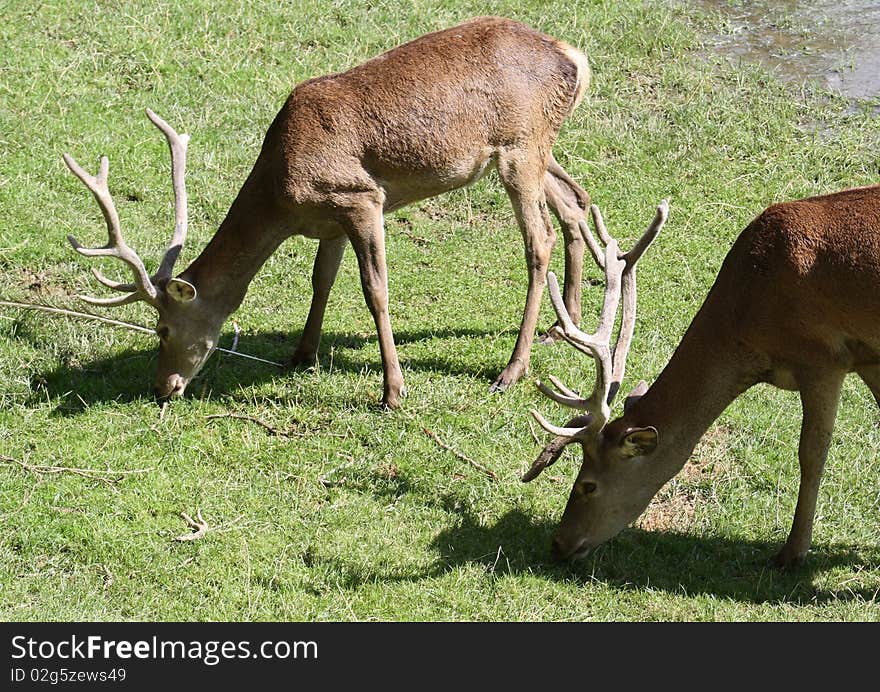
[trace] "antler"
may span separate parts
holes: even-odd
[[[534,478],[545,468],[555,462],[569,443],[587,441],[598,434],[610,418],[610,406],[620,387],[624,372],[626,359],[633,335],[636,309],[636,263],[661,230],[668,215],[668,201],[663,200],[658,208],[654,219],[646,231],[629,252],[620,253],[617,242],[607,231],[601,213],[596,205],[591,206],[591,215],[598,235],[606,247],[604,254],[585,221],[580,222],[579,227],[590,251],[599,266],[605,271],[606,279],[605,295],[597,330],[592,334],[587,334],[575,326],[565,307],[555,274],[548,272],[548,287],[552,303],[558,318],[558,333],[579,350],[593,357],[597,366],[596,382],[590,396],[585,399],[553,377],[549,378],[555,390],[538,381],[537,386],[546,396],[563,405],[590,412],[587,416],[578,416],[562,428],[552,425],[535,410],[530,411],[538,423],[555,437],[542,451],[522,480],[526,482]],[[621,296],[623,304],[621,326],[612,351],[610,342],[614,323]]]
[[[146,112],[148,117],[165,135],[170,150],[172,167],[172,182],[175,200],[175,229],[169,246],[154,277],[154,281],[166,280],[171,277],[173,267],[179,255],[185,241],[188,227],[187,196],[185,184],[186,151],[190,137],[186,134],[179,135],[169,124],[147,107]]]
[[[138,254],[127,244],[122,236],[119,218],[108,185],[109,161],[106,157],[101,157],[97,176],[90,175],[67,153],[63,154],[63,159],[68,167],[93,194],[100,207],[106,222],[108,231],[108,243],[101,248],[88,248],[81,245],[73,235],[68,235],[68,240],[76,251],[87,257],[101,256],[116,257],[126,263],[134,273],[134,283],[123,283],[110,280],[94,267],[91,272],[99,282],[114,290],[123,292],[127,295],[110,298],[79,297],[83,300],[92,304],[106,307],[126,304],[142,300],[156,307],[161,284],[170,278],[173,267],[185,240],[187,229],[187,198],[184,179],[188,135],[180,135],[166,122],[149,109],[145,109],[147,116],[165,135],[171,152],[172,166],[172,180],[175,198],[175,229],[169,247],[166,251],[156,273],[151,278]]]

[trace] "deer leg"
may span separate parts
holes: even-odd
[[[346,229],[358,260],[362,287],[365,299],[373,317],[377,330],[382,361],[384,382],[382,404],[391,409],[397,408],[405,393],[404,382],[391,327],[388,303],[387,273],[383,218],[381,205],[370,205],[365,208],[351,211],[346,222]]]
[[[547,203],[559,222],[563,232],[565,256],[565,278],[563,292],[563,299],[567,310],[576,326],[580,324],[581,311],[583,261],[585,244],[578,225],[580,220],[585,220],[591,202],[588,193],[575,182],[571,178],[551,156],[550,164],[544,178],[544,191]],[[539,339],[541,344],[548,345],[556,341],[553,327]]]
[[[337,237],[321,239],[313,266],[312,281],[313,294],[310,309],[300,341],[289,361],[290,365],[312,365],[316,362],[324,315],[330,291],[337,275],[347,242],[345,234]]]
[[[858,375],[870,389],[879,407],[880,405],[880,365],[874,365],[870,366],[865,366],[855,369]]]
[[[499,172],[512,204],[524,240],[526,261],[529,277],[525,308],[517,340],[509,363],[490,387],[490,392],[504,392],[527,372],[534,335],[551,252],[555,241],[555,232],[551,223],[542,186],[529,184],[529,178],[541,181],[542,173],[531,176],[517,167],[499,162]]]
[[[798,498],[791,530],[785,545],[774,558],[774,565],[788,569],[801,561],[810,547],[814,517],[820,480],[827,456],[837,412],[841,387],[845,373],[838,371],[827,371],[821,374],[811,373],[809,377],[798,378],[803,414],[798,454],[801,474]]]

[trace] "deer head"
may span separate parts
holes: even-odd
[[[187,230],[187,198],[184,180],[188,135],[180,135],[163,119],[147,108],[146,115],[165,135],[171,152],[172,176],[175,201],[175,227],[170,244],[155,274],[149,275],[142,260],[123,238],[118,215],[108,188],[109,161],[105,156],[101,158],[97,176],[90,175],[67,153],[63,157],[68,167],[92,193],[100,206],[108,229],[108,243],[100,248],[85,248],[70,234],[67,239],[76,251],[87,257],[116,257],[129,266],[133,274],[133,283],[122,283],[110,280],[97,269],[91,269],[99,283],[124,295],[109,298],[79,297],[92,305],[108,307],[143,301],[157,310],[158,318],[155,330],[160,340],[159,359],[155,385],[156,396],[161,399],[182,395],[189,381],[196,375],[216,346],[223,319],[213,319],[199,308],[199,297],[195,286],[180,278],[172,278],[172,270],[185,241]]]
[[[537,386],[547,396],[558,403],[583,411],[562,427],[553,426],[536,410],[531,413],[541,426],[555,436],[544,448],[522,480],[529,482],[558,459],[567,445],[578,442],[583,448],[583,462],[572,489],[553,543],[553,554],[559,558],[582,557],[593,548],[614,536],[640,515],[666,478],[654,478],[647,461],[658,444],[658,431],[652,427],[630,427],[621,419],[610,423],[611,405],[623,379],[626,358],[633,333],[636,309],[636,263],[660,231],[668,215],[668,204],[665,200],[659,205],[653,223],[628,253],[620,253],[617,242],[609,235],[597,206],[591,206],[591,215],[598,234],[605,246],[604,253],[584,220],[578,225],[592,255],[606,276],[606,289],[598,329],[592,334],[586,334],[575,326],[566,309],[554,273],[548,273],[548,286],[552,303],[558,317],[558,333],[566,341],[595,360],[597,369],[596,381],[591,395],[585,399],[551,376],[552,389],[538,380]],[[613,349],[609,346],[621,295],[623,303],[620,330]],[[625,409],[645,393],[648,385],[642,380],[627,398]]]

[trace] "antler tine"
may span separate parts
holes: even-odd
[[[91,270],[94,277],[102,284],[112,289],[129,293],[137,290],[137,286],[135,284],[126,282],[119,282],[109,279],[96,268],[92,267]]]
[[[593,203],[590,208],[591,214],[597,233],[602,241],[606,246],[613,240],[608,232],[598,206]]]
[[[625,253],[622,258],[626,261],[627,265],[622,278],[622,300],[623,304],[620,330],[614,347],[612,388],[610,394],[613,399],[620,387],[625,371],[626,360],[634,331],[637,299],[636,265],[641,256],[657,236],[665,223],[668,216],[669,207],[668,200],[662,200],[652,222],[646,231],[629,252]]]
[[[582,236],[594,260],[599,267],[604,270],[605,266],[604,259],[604,254],[599,244],[596,240],[586,221],[583,219],[578,220],[578,226]]]
[[[172,167],[172,182],[175,200],[175,227],[170,244],[163,257],[153,280],[157,281],[170,278],[175,263],[181,251],[186,238],[188,222],[187,199],[185,183],[186,151],[190,136],[186,134],[179,134],[163,119],[147,107],[146,112],[148,117],[165,136],[170,150]]]
[[[555,387],[561,392],[565,395],[571,397],[579,397],[578,393],[570,389],[562,383],[559,379],[552,375],[549,375],[548,378]]]
[[[592,426],[588,423],[587,425],[578,427],[560,427],[549,423],[537,410],[533,409],[529,411],[533,417],[544,430],[555,435],[569,439],[572,441],[586,437],[589,430]]]
[[[560,404],[574,408],[585,410],[589,409],[590,400],[582,398],[565,392],[572,392],[567,387],[556,385],[561,391],[561,393],[554,390],[548,387],[542,382],[539,379],[536,383],[537,388],[547,397]]]
[[[550,432],[555,430],[566,434],[557,434],[542,450],[529,469],[521,478],[521,482],[528,482],[534,479],[546,468],[555,463],[569,444],[582,441],[589,437],[593,429],[592,416],[588,414],[578,416],[570,420],[565,428],[558,428],[549,424],[538,412],[532,410],[532,414],[541,426]],[[574,429],[574,434],[567,433]]]
[[[543,470],[556,462],[561,455],[567,445],[573,442],[571,438],[560,436],[556,436],[546,445],[525,474],[520,478],[523,483],[529,482],[538,476]]]
[[[626,271],[632,271],[641,256],[657,236],[665,223],[668,216],[669,206],[668,200],[664,199],[658,206],[655,216],[648,228],[638,241],[634,245],[623,257],[626,261],[628,266]]]
[[[73,235],[67,235],[68,240],[74,249],[81,254],[88,257],[101,256],[116,257],[130,266],[135,276],[135,284],[118,284],[100,275],[99,280],[105,285],[127,291],[131,288],[132,294],[110,299],[100,299],[81,296],[86,301],[96,305],[114,305],[141,300],[153,301],[157,297],[157,292],[140,258],[127,244],[121,234],[119,219],[108,185],[109,161],[106,157],[101,157],[98,175],[93,176],[86,172],[70,155],[65,153],[63,159],[68,167],[92,193],[100,207],[108,229],[108,244],[100,248],[87,248],[81,245]]]

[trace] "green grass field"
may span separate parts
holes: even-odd
[[[797,494],[798,396],[761,386],[736,401],[709,432],[682,473],[664,488],[641,521],[581,563],[551,563],[548,546],[579,461],[574,450],[531,485],[518,482],[545,440],[527,414],[535,406],[560,423],[567,414],[536,392],[533,379],[551,373],[580,388],[592,385],[593,363],[564,346],[535,347],[530,376],[505,395],[488,395],[488,385],[510,357],[527,286],[520,236],[502,188],[494,179],[405,209],[387,218],[392,319],[409,393],[401,411],[379,409],[382,377],[377,340],[349,249],[328,307],[319,368],[297,373],[217,355],[161,420],[151,394],[157,340],[132,332],[20,310],[0,309],[0,619],[12,620],[880,620],[879,411],[862,382],[848,378],[819,504],[813,550],[801,570],[781,574],[765,564],[787,535]],[[86,244],[102,243],[106,233],[95,202],[61,162],[66,150],[93,172],[102,153],[111,160],[110,181],[127,239],[154,268],[171,234],[173,217],[166,144],[142,113],[149,106],[192,139],[189,151],[190,233],[179,268],[196,256],[215,230],[256,157],[265,130],[295,83],[312,76],[345,69],[401,42],[479,14],[508,15],[580,47],[590,56],[594,77],[589,98],[565,124],[554,153],[588,190],[624,246],[643,232],[661,198],[669,197],[672,211],[664,231],[640,264],[638,325],[623,388],[656,376],[680,339],[738,232],[768,204],[880,180],[880,118],[814,87],[787,88],[757,68],[727,63],[707,48],[706,37],[724,29],[722,19],[663,2],[359,1],[89,2],[18,3],[2,0],[4,61],[0,71],[0,298],[79,308],[74,293],[95,291],[87,260],[73,253],[64,237],[71,232]],[[263,266],[235,318],[241,327],[240,351],[283,361],[294,347],[307,313],[315,242],[293,237]],[[200,541],[174,541],[189,530],[179,514],[199,511],[212,528]],[[152,326],[153,313],[144,304],[113,310],[113,316]],[[585,289],[585,322],[592,325],[601,302],[601,288]],[[497,473],[496,482],[437,441]],[[552,309],[545,298],[539,327],[553,323]],[[557,246],[552,267],[561,272],[563,251]],[[231,344],[231,322],[220,345]]]

